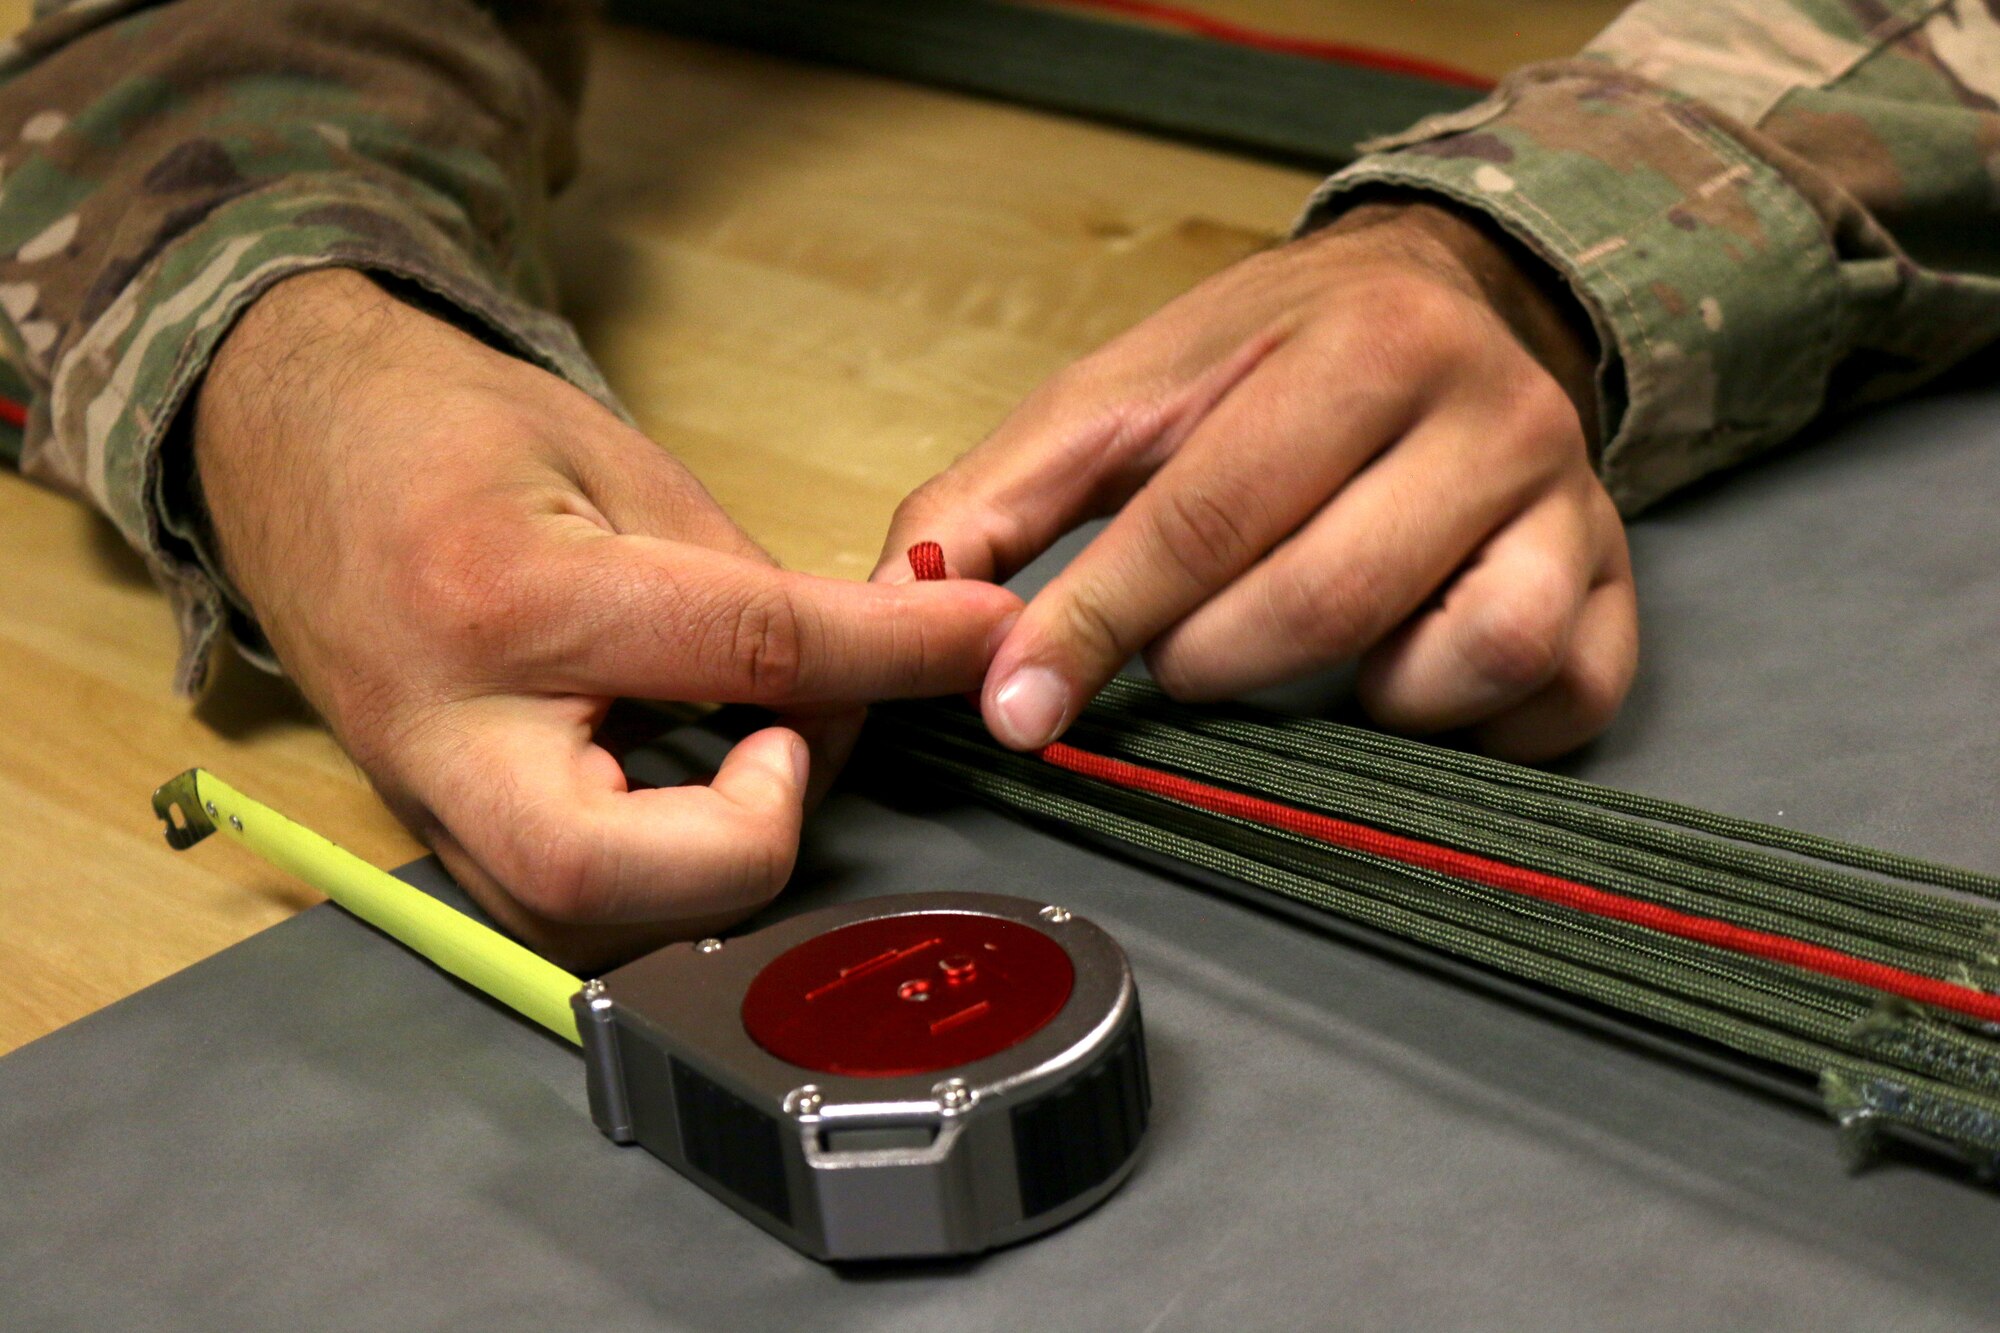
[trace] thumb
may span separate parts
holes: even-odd
[[[576,958],[617,950],[620,941],[683,936],[747,914],[771,898],[787,880],[795,857],[811,769],[806,744],[794,731],[770,727],[739,741],[707,784],[633,789],[591,735],[589,707],[574,700],[493,697],[450,706],[449,714],[420,729],[407,772],[417,781],[391,785],[425,814],[426,836],[469,892],[507,928],[533,944]]]

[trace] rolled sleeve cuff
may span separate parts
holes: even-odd
[[[1840,299],[1838,258],[1818,212],[1784,175],[1745,144],[1746,133],[1697,103],[1595,61],[1580,61],[1523,70],[1477,107],[1418,124],[1332,177],[1311,200],[1299,226],[1303,232],[1324,224],[1372,189],[1428,190],[1488,216],[1560,272],[1595,323],[1605,357],[1599,373],[1602,478],[1623,512],[1633,513],[1671,491],[1793,434],[1820,409],[1835,361]]]
[[[267,667],[273,665],[245,605],[200,535],[205,529],[186,478],[168,476],[176,424],[215,352],[242,312],[277,282],[310,270],[344,267],[386,277],[423,294],[447,315],[492,344],[559,375],[618,411],[616,402],[565,320],[514,297],[441,225],[406,199],[363,178],[301,176],[240,196],[219,207],[156,254],[73,344],[51,373],[49,429],[85,445],[85,486],[146,561],[170,599],[182,637],[174,687],[186,695],[203,689],[216,638],[233,623],[247,656]]]

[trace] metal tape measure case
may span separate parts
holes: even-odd
[[[1136,986],[1123,950],[1101,928],[1062,909],[999,894],[919,894],[871,899],[806,913],[745,936],[667,947],[608,974],[576,996],[594,1120],[614,1142],[638,1143],[798,1249],[826,1260],[940,1256],[978,1252],[1057,1226],[1101,1201],[1130,1171],[1147,1125],[1150,1096]]]

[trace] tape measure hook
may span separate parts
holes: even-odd
[[[183,850],[201,841],[215,831],[213,806],[205,806],[200,796],[197,781],[200,769],[188,769],[155,789],[152,798],[153,809],[165,826],[165,839],[173,850]]]

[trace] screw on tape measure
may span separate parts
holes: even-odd
[[[753,1221],[807,1254],[827,1260],[961,1256],[1034,1236],[1079,1215],[1113,1192],[1131,1170],[1148,1125],[1150,1091],[1136,985],[1125,954],[1103,929],[1063,908],[999,894],[931,893],[876,898],[813,910],[741,936],[671,945],[586,982],[235,790],[197,768],[163,785],[152,797],[171,846],[184,849],[219,829],[448,971],[583,1048],[592,1118],[613,1142],[641,1145]]]

